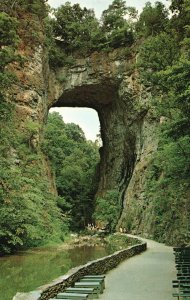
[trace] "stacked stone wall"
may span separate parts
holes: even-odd
[[[71,269],[68,273],[60,277],[48,284],[40,287],[35,291],[28,293],[17,293],[13,300],[48,300],[56,296],[58,292],[62,292],[67,287],[71,286],[83,276],[91,274],[92,275],[100,274],[104,274],[110,270],[116,267],[120,262],[133,256],[139,254],[147,249],[146,243],[142,243],[134,246],[129,247],[126,249],[118,251],[113,254],[87,263],[87,264]]]

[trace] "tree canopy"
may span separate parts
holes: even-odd
[[[51,25],[53,37],[49,39],[49,44],[50,48],[53,52],[51,58],[52,66],[56,63],[55,56],[58,60],[60,52],[64,52],[68,55],[69,54],[79,53],[81,55],[85,55],[97,50],[107,50],[117,48],[123,46],[129,47],[134,43],[133,24],[137,16],[137,12],[134,8],[126,6],[125,1],[119,0],[114,0],[107,10],[103,11],[101,20],[96,19],[93,9],[81,8],[79,4],[70,5],[72,3],[67,2],[54,11],[54,17],[47,23]]]
[[[160,127],[160,136],[159,147],[149,170],[149,177],[147,182],[146,193],[150,203],[153,203],[155,219],[151,227],[155,228],[154,237],[163,241],[166,239],[166,234],[165,229],[169,227],[169,220],[174,220],[173,229],[175,242],[183,243],[188,242],[189,238],[189,221],[190,217],[189,212],[179,226],[180,215],[185,211],[189,211],[189,204],[188,197],[189,193],[190,155],[190,95],[189,91],[190,87],[189,79],[190,74],[189,27],[189,17],[190,5],[189,1],[172,1],[170,8],[173,14],[168,21],[163,23],[166,32],[159,32],[145,40],[141,46],[139,54],[139,69],[141,80],[150,87],[153,95],[153,106],[155,107],[158,117],[163,117],[166,119]]]
[[[163,3],[156,1],[153,7],[151,3],[152,2],[147,2],[141,14],[140,15],[138,22],[136,24],[136,29],[139,35],[144,37],[153,36],[166,31],[169,19],[168,20],[168,15],[169,13]]]
[[[47,127],[45,132],[44,149],[50,160],[56,176],[56,183],[58,194],[63,200],[62,201],[61,208],[64,214],[66,213],[70,219],[70,225],[72,230],[76,230],[83,229],[87,224],[92,222],[92,215],[94,211],[94,197],[96,192],[98,180],[97,165],[99,161],[98,145],[95,142],[87,141],[83,132],[79,126],[73,123],[65,124],[61,116],[57,113],[51,113],[49,115]],[[60,197],[58,202],[61,203]]]
[[[78,49],[89,50],[93,48],[96,41],[96,37],[99,32],[99,25],[93,10],[85,8],[81,8],[79,4],[75,4],[72,6],[70,2],[66,2],[65,4],[61,6],[56,10],[54,15],[56,19],[52,19],[53,31],[54,36],[59,40],[62,48],[69,52],[77,51]]]

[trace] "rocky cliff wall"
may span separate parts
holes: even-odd
[[[18,9],[16,16],[20,17],[17,30],[19,38],[17,44],[14,49],[11,49],[13,58],[5,60],[5,68],[1,70],[1,78],[6,82],[5,87],[1,81],[0,122],[0,206],[0,255],[8,254],[23,248],[27,248],[39,245],[53,238],[56,239],[63,238],[63,234],[61,228],[61,214],[56,204],[57,196],[53,173],[49,163],[42,150],[42,145],[43,129],[48,113],[48,58],[46,49],[43,44],[45,40],[43,22],[32,14],[24,11],[25,5]],[[5,45],[0,50],[2,58],[4,49],[9,53]]]
[[[100,151],[101,157],[99,193],[100,194],[109,189],[119,188],[120,191],[124,192],[134,172],[135,165],[146,157],[147,153],[149,154],[156,149],[155,139],[152,140],[152,147],[149,142],[151,130],[147,133],[147,126],[157,123],[156,119],[149,112],[150,102],[149,104],[150,95],[144,91],[138,80],[138,76],[134,68],[135,57],[124,59],[119,58],[119,51],[115,51],[114,53],[108,54],[95,53],[85,59],[78,59],[72,67],[61,68],[50,74],[49,87],[50,94],[49,103],[49,107],[54,106],[64,107],[65,106],[78,106],[94,108],[98,113],[101,126],[101,134],[103,142],[103,146]],[[64,79],[62,83],[60,79]]]
[[[135,57],[119,59],[120,50],[110,54],[105,54],[95,53],[91,56],[85,59],[78,59],[71,68],[60,68],[55,72],[50,74],[50,101],[49,106],[84,106],[94,108],[98,113],[101,126],[101,134],[103,142],[103,146],[100,150],[101,159],[100,166],[100,177],[99,182],[98,195],[102,195],[108,190],[118,189],[120,192],[120,203],[123,208],[118,226],[126,227],[128,231],[141,232],[148,232],[147,226],[143,225],[144,220],[142,215],[146,215],[147,204],[144,198],[146,175],[146,171],[157,148],[158,139],[157,136],[157,131],[159,124],[159,120],[155,117],[151,107],[151,95],[143,88],[138,79],[138,74],[134,67]],[[65,79],[60,83],[60,78]]]
[[[16,107],[17,120],[20,120],[20,128],[24,128],[27,119],[38,124],[38,129],[31,138],[31,142],[36,152],[40,151],[39,143],[43,135],[43,127],[46,122],[49,109],[54,106],[61,107],[89,107],[95,109],[98,113],[101,126],[101,133],[103,145],[99,152],[101,156],[99,186],[97,194],[102,195],[108,190],[118,189],[120,192],[120,201],[123,208],[119,224],[126,227],[131,230],[145,232],[149,230],[144,228],[142,215],[146,213],[146,204],[143,198],[146,170],[157,147],[157,134],[158,121],[154,116],[150,105],[151,95],[139,84],[138,75],[134,67],[135,59],[135,55],[124,59],[120,54],[120,50],[114,52],[110,54],[100,53],[94,53],[89,57],[75,60],[72,66],[67,66],[54,70],[50,70],[48,66],[46,53],[43,47],[39,46],[32,52],[28,61],[23,68],[17,71],[17,75],[19,79],[19,84],[16,84],[11,91],[15,95],[14,99]],[[52,193],[56,194],[55,186],[53,176],[46,159],[44,157],[44,176],[49,180],[49,188]]]
[[[47,53],[44,47],[39,44],[36,48],[24,47],[18,51],[26,60],[24,64],[21,65],[17,64],[11,67],[17,77],[17,81],[10,88],[7,92],[7,99],[13,103],[15,111],[14,116],[15,126],[26,136],[30,130],[30,145],[34,152],[41,153],[40,144],[43,134],[43,130],[48,114],[48,80],[49,68],[48,64]],[[41,156],[41,166],[44,177],[48,178],[50,192],[56,194],[55,180],[48,161],[46,157],[42,154]],[[33,125],[33,129],[29,127]]]
[[[75,59],[64,67],[51,70],[48,63],[47,42],[41,13],[45,7],[36,15],[26,10],[25,4],[15,15],[19,20],[18,33],[19,39],[17,53],[23,57],[22,63],[14,62],[8,64],[5,69],[16,75],[18,80],[5,91],[6,102],[13,104],[14,110],[13,117],[6,123],[6,116],[0,120],[4,134],[2,141],[6,140],[7,146],[1,149],[1,173],[0,186],[1,190],[0,197],[3,220],[1,226],[7,239],[2,239],[6,246],[10,244],[9,238],[12,234],[14,247],[16,235],[18,244],[22,245],[34,237],[34,244],[45,237],[40,235],[43,230],[48,231],[47,238],[60,227],[59,223],[54,230],[50,227],[60,216],[58,211],[51,215],[56,208],[56,189],[54,177],[47,159],[42,150],[43,130],[46,123],[49,109],[56,106],[61,107],[71,106],[88,107],[95,109],[98,113],[100,121],[103,144],[100,150],[101,161],[100,165],[98,195],[103,195],[109,190],[117,189],[120,193],[119,203],[122,208],[118,227],[126,227],[126,231],[155,237],[154,230],[157,225],[157,236],[160,237],[159,228],[156,223],[156,212],[155,203],[146,197],[146,181],[153,156],[157,149],[158,141],[159,118],[155,116],[151,103],[151,95],[148,90],[141,85],[135,65],[136,61],[136,49],[118,49],[109,54],[104,52],[99,53],[95,52],[87,57]],[[174,205],[173,212],[167,217],[167,229],[173,242],[179,233],[179,228],[183,222],[182,213],[188,210],[188,194],[185,205],[180,209],[176,218],[176,232],[174,236],[171,219],[182,202],[175,199],[178,205]],[[9,207],[16,211],[11,230],[9,224]],[[186,235],[188,224],[188,216],[184,222],[184,234]],[[32,230],[23,227],[24,221],[31,226]],[[26,216],[24,220],[19,214],[19,208]],[[164,226],[160,217],[162,232],[165,230]],[[30,214],[34,204],[33,214],[34,219]],[[167,231],[164,239],[168,239]],[[38,216],[35,214],[39,207]],[[38,224],[40,229],[35,231]],[[7,213],[5,219],[4,208]],[[4,113],[4,105],[1,109]],[[9,235],[6,230],[10,230]]]

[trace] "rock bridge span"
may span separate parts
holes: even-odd
[[[108,104],[109,104],[118,98],[118,89],[123,77],[127,74],[127,66],[125,60],[111,60],[109,55],[103,55],[98,53],[94,53],[89,57],[81,59],[76,59],[72,66],[63,67],[56,70],[55,73],[51,73],[50,80],[50,84],[51,104],[58,106],[75,106],[84,107],[84,106],[93,108],[97,110]],[[52,81],[54,86],[52,88]]]
[[[133,193],[134,188],[139,189],[139,179],[136,174],[135,187],[132,175],[136,173],[135,169],[138,166],[142,173],[146,165],[144,158],[151,155],[155,151],[156,145],[154,138],[154,122],[148,109],[149,95],[142,87],[138,80],[138,76],[134,66],[134,62],[135,58],[128,59],[122,58],[118,58],[119,52],[109,54],[95,53],[86,58],[80,59],[76,59],[75,63],[71,66],[60,68],[53,72],[50,72],[49,83],[49,107],[88,107],[96,110],[99,117],[101,128],[101,134],[103,145],[100,151],[101,160],[100,165],[100,175],[98,192],[99,196],[108,190],[119,189],[121,198],[120,201],[125,206],[128,201],[126,191],[131,181],[131,189],[128,194]],[[152,128],[151,137],[150,136],[150,129],[147,128]],[[151,138],[154,140],[150,143]],[[125,218],[125,214],[121,219]]]
[[[127,58],[121,56],[122,51],[118,50],[112,53],[94,53],[89,57],[74,59],[73,64],[51,70],[49,66],[46,54],[43,47],[38,47],[33,54],[28,62],[21,68],[16,69],[18,79],[18,83],[10,91],[10,100],[14,96],[14,101],[16,109],[16,117],[22,130],[25,128],[27,120],[31,120],[39,124],[39,131],[31,141],[36,151],[40,151],[39,146],[39,142],[43,135],[43,127],[47,120],[48,110],[52,107],[88,107],[96,110],[99,117],[101,128],[101,135],[103,144],[100,150],[100,165],[98,195],[102,195],[108,190],[118,189],[120,193],[120,201],[124,209],[121,217],[121,221],[125,227],[127,222],[132,223],[137,228],[143,224],[142,219],[142,215],[144,208],[144,197],[143,193],[146,176],[145,175],[147,166],[151,158],[157,147],[157,140],[156,135],[157,121],[152,113],[150,102],[150,95],[140,84],[138,78],[138,74],[134,66],[135,61],[135,57]],[[45,167],[44,175],[47,177],[52,193],[56,191],[48,164],[44,163]],[[130,220],[133,215],[134,221]]]

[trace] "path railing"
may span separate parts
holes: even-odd
[[[174,294],[173,292],[173,297],[175,297],[179,299],[184,299],[182,300],[190,299],[190,247],[177,247],[179,248],[174,248],[175,262],[176,264],[177,276],[176,280],[173,280],[173,287],[175,290]]]

